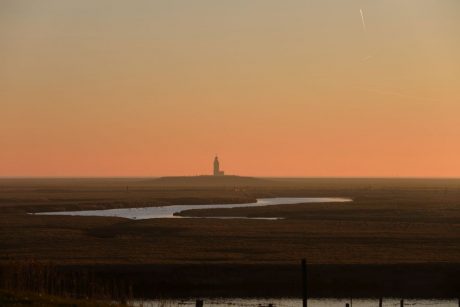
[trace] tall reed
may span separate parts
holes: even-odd
[[[100,299],[124,302],[133,299],[133,292],[132,287],[129,282],[111,277],[98,277],[95,273],[88,269],[74,268],[61,268],[50,262],[41,262],[33,260],[27,261],[10,261],[0,265],[0,288],[9,291],[14,291],[29,292],[75,298]]]

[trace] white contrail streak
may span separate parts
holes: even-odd
[[[365,57],[361,60],[363,61],[367,61],[373,58],[373,56],[371,55],[369,55]]]
[[[362,22],[363,27],[364,31],[367,31],[367,27],[365,22],[364,13],[362,9],[360,9],[360,11]]]

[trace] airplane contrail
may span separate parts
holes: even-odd
[[[363,61],[367,61],[373,58],[373,56],[371,55],[369,55],[365,57],[361,60]]]
[[[439,100],[428,98],[430,97],[424,97],[408,94],[401,92],[389,90],[382,90],[371,88],[364,88],[361,86],[353,86],[355,89],[367,92],[372,93],[378,94],[386,96],[398,96],[398,97],[414,99],[418,101],[421,101],[433,103],[439,103]]]
[[[364,13],[362,9],[360,9],[360,11],[362,22],[363,27],[364,31],[367,31],[367,27],[365,22]]]

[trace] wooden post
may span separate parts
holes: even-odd
[[[349,307],[350,307],[350,304],[349,303],[345,303],[347,304],[344,306]]]
[[[196,302],[196,307],[203,307],[204,303],[203,305],[203,300],[197,299]]]
[[[301,263],[302,265],[302,291],[303,303],[303,307],[307,307],[307,266],[306,259],[302,259]]]
[[[381,297],[379,300],[379,307],[382,307],[383,305],[383,300]]]
[[[402,298],[400,302],[400,307],[404,307],[404,301]]]

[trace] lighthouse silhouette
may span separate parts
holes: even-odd
[[[214,168],[213,175],[216,176],[223,176],[225,175],[224,171],[221,171],[220,169],[220,165],[219,160],[217,154],[214,160]]]

